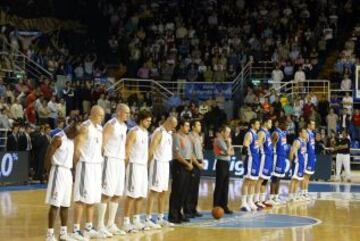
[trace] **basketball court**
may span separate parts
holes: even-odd
[[[191,223],[170,228],[148,231],[105,240],[158,241],[198,240],[213,241],[240,240],[244,241],[251,240],[266,241],[277,240],[309,241],[332,240],[336,241],[359,240],[360,234],[360,184],[312,183],[310,187],[312,194],[316,199],[312,201],[288,204],[268,210],[252,213],[240,213],[239,209],[241,196],[240,191],[242,182],[238,179],[232,179],[229,188],[229,195],[230,207],[235,211],[235,215],[226,215],[218,221],[212,218],[210,212],[212,205],[212,198],[214,186],[214,178],[203,178],[200,185],[199,208],[205,216],[201,218],[193,219]],[[47,217],[48,207],[44,204],[45,192],[44,186],[40,185],[30,186],[0,187],[0,234],[1,240],[24,241],[35,241],[44,240],[47,228]],[[287,196],[287,183],[285,181],[280,190],[283,198]],[[72,220],[72,209],[68,219]],[[118,215],[122,215],[122,209],[120,209]]]

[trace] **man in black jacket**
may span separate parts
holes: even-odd
[[[19,135],[19,127],[18,123],[14,123],[13,126],[11,134],[9,135],[7,139],[7,143],[6,147],[7,151],[18,151],[19,147],[18,141]]]

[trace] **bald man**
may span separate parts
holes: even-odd
[[[111,119],[105,124],[103,132],[103,148],[104,160],[102,176],[102,202],[98,206],[98,231],[105,233],[109,236],[114,235],[125,235],[126,233],[118,228],[115,223],[115,219],[118,207],[118,202],[124,191],[125,175],[125,150],[127,126],[125,122],[129,118],[130,110],[128,106],[124,104],[118,104],[116,111],[116,116]],[[106,210],[109,204],[109,209],[108,222],[106,228],[104,222]]]
[[[173,224],[168,222],[169,221],[164,220],[165,204],[166,196],[168,188],[169,178],[169,163],[172,159],[172,131],[174,131],[177,125],[177,119],[174,117],[169,117],[163,124],[155,130],[151,138],[149,153],[150,169],[149,174],[149,184],[150,190],[147,205],[147,216],[145,222],[146,226],[151,229],[157,229],[163,226],[173,226]],[[158,215],[155,222],[152,221],[152,215],[153,202],[156,198],[158,201]]]
[[[93,224],[94,204],[101,202],[101,183],[103,158],[102,155],[102,128],[101,124],[104,118],[104,110],[99,106],[93,106],[88,120],[82,123],[80,133],[75,140],[75,145],[74,160],[76,169],[74,189],[75,214],[74,227],[74,237],[78,240],[87,240],[87,238],[105,238],[108,236],[104,233],[95,231]],[[80,226],[83,209],[85,209],[86,215],[86,222],[84,234],[81,233]]]

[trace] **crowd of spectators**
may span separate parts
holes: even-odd
[[[17,49],[48,71],[51,75],[38,78],[29,75],[16,80],[0,77],[0,127],[10,130],[10,140],[8,148],[15,150],[31,150],[38,152],[37,146],[44,147],[49,141],[53,130],[62,129],[70,115],[78,115],[82,119],[86,119],[92,105],[97,104],[105,108],[106,120],[110,118],[119,102],[127,103],[131,109],[131,117],[128,122],[129,127],[135,126],[136,112],[143,108],[149,109],[156,113],[151,130],[163,122],[168,113],[179,118],[199,119],[203,121],[206,148],[211,148],[211,140],[215,135],[215,129],[225,122],[229,122],[233,128],[234,144],[241,144],[244,132],[251,118],[256,117],[271,116],[276,126],[278,117],[287,116],[289,121],[289,142],[295,136],[296,130],[304,124],[307,118],[315,119],[322,138],[333,138],[335,132],[343,128],[350,129],[354,140],[360,141],[360,115],[357,109],[353,115],[351,96],[346,96],[338,109],[330,109],[328,101],[311,94],[303,99],[292,99],[273,91],[263,85],[248,88],[243,105],[239,107],[221,95],[203,101],[182,99],[177,95],[178,101],[163,108],[157,106],[151,93],[121,95],[108,89],[107,76],[107,64],[121,64],[125,69],[125,76],[145,79],[149,78],[166,81],[175,81],[179,79],[190,81],[220,82],[231,81],[236,77],[243,65],[250,61],[270,60],[278,64],[272,75],[273,87],[277,87],[277,83],[294,79],[301,81],[307,78],[315,78],[324,60],[327,50],[332,44],[337,35],[339,21],[344,15],[344,7],[334,0],[322,1],[292,1],[280,0],[272,1],[218,0],[180,1],[174,0],[168,1],[156,0],[145,3],[141,1],[121,1],[99,0],[96,5],[108,22],[106,26],[109,38],[107,44],[108,54],[97,52],[96,43],[90,38],[84,41],[31,31],[22,31],[10,26],[1,26],[1,37],[7,39],[13,51]],[[1,52],[0,70],[14,69],[9,49],[6,53]],[[345,67],[345,71],[350,79],[354,69]],[[346,49],[357,50],[357,45],[346,44]],[[345,81],[343,85],[348,88],[350,83]],[[77,42],[77,49],[72,43]],[[42,178],[38,172],[37,178]]]
[[[103,0],[98,2],[104,16],[108,17],[109,33],[108,46],[111,59],[116,60],[120,59],[127,68],[127,73],[130,77],[159,79],[167,81],[181,79],[185,79],[189,81],[208,81],[221,82],[233,80],[243,65],[249,61],[270,60],[279,63],[284,68],[285,78],[290,79],[301,64],[312,76],[317,74],[319,62],[324,61],[324,55],[336,35],[339,21],[343,8],[337,1],[249,1],[241,0],[233,1],[227,0],[175,1],[167,1],[155,0],[150,3],[118,2]]]

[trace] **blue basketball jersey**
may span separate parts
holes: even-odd
[[[307,151],[308,157],[309,159],[313,159],[316,158],[315,147],[315,136],[314,132],[307,129],[308,136]]]
[[[277,128],[276,128],[275,132],[277,133],[278,137],[278,139],[276,145],[276,152],[277,156],[287,157],[287,142],[286,131],[282,131],[281,129]]]
[[[273,148],[270,132],[267,130],[263,128],[261,128],[260,131],[265,133],[265,139],[263,143],[263,150],[264,154],[268,156],[272,156],[273,154]]]
[[[259,144],[257,134],[254,130],[250,129],[248,132],[251,136],[251,141],[250,145],[248,149],[248,156],[250,156],[254,159],[259,159],[259,154],[260,156],[259,149]]]
[[[297,140],[300,144],[300,146],[298,150],[297,149],[296,158],[299,163],[300,162],[304,163],[305,161],[306,149],[306,145],[305,141],[300,138],[297,138]]]

